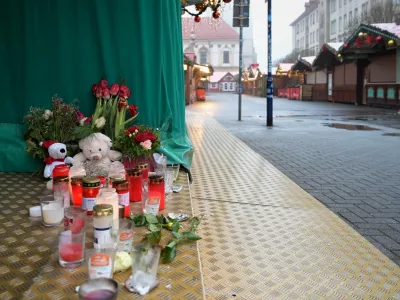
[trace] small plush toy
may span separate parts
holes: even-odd
[[[52,172],[55,166],[61,164],[70,164],[72,163],[72,159],[71,157],[67,157],[67,152],[66,145],[61,143],[57,143],[57,142],[50,140],[45,141],[39,144],[47,149],[48,149],[48,157],[44,159],[44,163],[46,164],[44,171],[44,177],[47,178],[51,178],[52,176]]]
[[[84,166],[86,170],[87,176],[108,176],[109,171],[111,166],[119,166],[123,168],[123,165],[117,160],[121,159],[122,153],[112,150],[111,149],[112,143],[109,137],[101,133],[94,133],[79,141],[79,146],[82,151],[73,157],[73,166]]]

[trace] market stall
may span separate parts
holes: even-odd
[[[311,81],[310,83],[306,80],[308,72],[312,72],[312,64],[315,59],[315,56],[311,56],[309,57],[299,57],[295,64],[292,66],[291,70],[291,74],[298,77],[300,86],[299,97],[296,97],[297,100],[312,100],[313,84],[315,84],[315,82]]]

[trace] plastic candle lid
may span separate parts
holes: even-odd
[[[40,217],[41,215],[41,207],[39,206],[36,206],[29,208],[30,216],[33,217]]]

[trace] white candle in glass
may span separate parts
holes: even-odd
[[[64,212],[63,203],[58,201],[53,202],[55,203],[50,203],[43,206],[42,209],[43,222],[48,225],[59,224],[62,220],[64,217]]]
[[[98,196],[96,200],[96,204],[111,204],[113,207],[113,230],[117,231],[118,229],[119,231],[119,217],[118,213],[119,209],[118,196],[115,189],[113,188],[101,188]]]

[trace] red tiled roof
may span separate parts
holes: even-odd
[[[209,39],[239,39],[239,34],[229,25],[221,18],[220,19],[218,27],[216,29],[212,28],[209,24],[211,18],[205,17],[201,18],[201,22],[195,23],[193,18],[182,18],[182,22],[185,22],[185,28],[193,28],[194,23],[194,29],[196,36],[196,40]],[[183,40],[190,40],[191,30],[186,30],[182,32]]]

